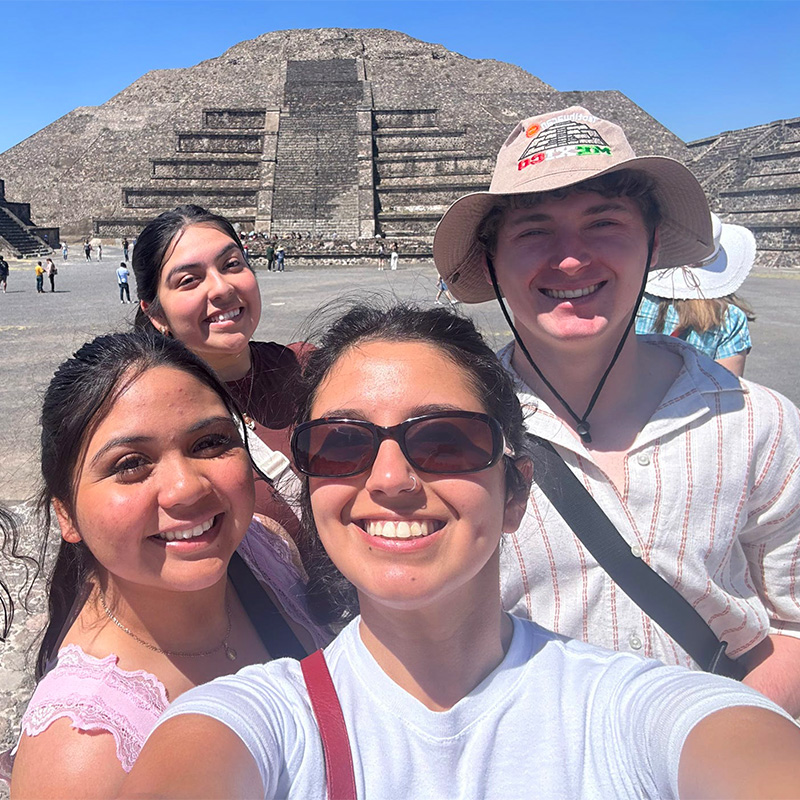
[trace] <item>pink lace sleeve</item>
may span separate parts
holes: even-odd
[[[117,666],[118,658],[113,654],[100,659],[87,655],[78,645],[70,644],[60,650],[56,666],[39,682],[22,720],[22,733],[32,737],[41,734],[58,718],[70,718],[73,728],[83,731],[102,730],[111,733],[115,740],[117,756],[124,770],[130,771],[148,735],[169,703],[164,685],[153,675],[145,671],[124,671]]]

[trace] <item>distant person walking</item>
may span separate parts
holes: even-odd
[[[54,263],[51,258],[46,258],[46,273],[48,277],[50,283],[51,289],[51,293],[55,293],[55,277],[58,271]]]
[[[7,281],[10,269],[8,264],[0,254],[0,285],[2,285],[2,292],[6,294],[7,285]]]
[[[390,266],[391,270],[397,270],[399,258],[399,255],[397,242],[393,242],[390,248]]]
[[[285,268],[285,254],[283,246],[278,246],[276,252],[276,271],[283,272]]]
[[[119,289],[120,302],[124,304],[125,302],[132,303],[129,287],[129,271],[124,260],[116,271],[118,281]]]
[[[40,260],[35,268],[36,283],[36,287],[37,293],[44,293],[43,284],[44,277],[45,271]]]
[[[61,244],[62,256],[64,261],[66,262],[68,258],[68,244],[65,242]]]
[[[380,271],[385,270],[386,255],[384,243],[381,241],[378,246],[378,270]]]
[[[98,252],[98,261],[102,260],[103,251],[102,242],[98,242],[97,250]]]
[[[87,238],[84,244],[84,249],[86,261],[91,261],[91,257],[92,247],[91,242]]]
[[[449,301],[451,306],[455,306],[457,302],[450,292],[444,279],[440,276],[437,283],[438,291],[435,300],[435,304],[441,304],[440,298],[443,293]]]
[[[123,255],[125,262],[129,262],[129,242],[127,238],[123,238],[122,243]]]
[[[267,260],[268,271],[272,271],[275,258],[275,249],[272,244],[268,244],[265,253]]]

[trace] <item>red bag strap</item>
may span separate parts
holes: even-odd
[[[322,741],[325,760],[327,794],[328,800],[357,800],[352,758],[347,730],[338,697],[327,666],[322,649],[318,650],[300,661],[301,668]]]

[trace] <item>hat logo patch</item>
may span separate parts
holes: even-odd
[[[611,148],[595,129],[581,122],[569,120],[553,124],[535,135],[518,160],[518,171],[531,165],[563,157],[594,155],[612,155]]]

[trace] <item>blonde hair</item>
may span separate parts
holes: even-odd
[[[668,333],[665,329],[668,311],[672,305],[678,316],[677,330],[682,332],[687,331],[693,331],[700,335],[724,324],[729,305],[734,305],[742,310],[749,321],[755,321],[755,315],[753,309],[743,300],[734,294],[725,297],[709,299],[673,299],[659,298],[654,328],[655,333]]]

